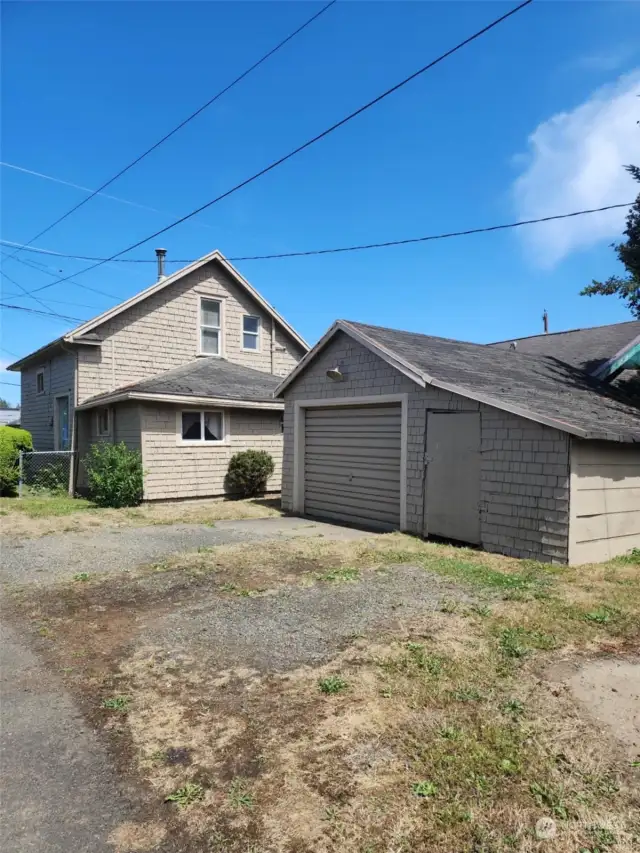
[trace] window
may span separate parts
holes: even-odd
[[[259,350],[260,318],[256,316],[244,315],[243,318],[243,349],[248,350]]]
[[[200,354],[207,355],[221,355],[221,302],[202,298],[200,302]]]
[[[224,427],[225,429],[224,415],[222,411],[184,411],[180,413],[179,420],[180,439],[181,443],[222,443],[225,439]]]
[[[36,394],[45,394],[44,368],[37,371],[36,378]]]
[[[100,437],[106,437],[110,436],[111,430],[111,413],[108,407],[98,408],[96,416],[97,420],[97,435]]]

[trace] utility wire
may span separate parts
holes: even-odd
[[[23,306],[9,304],[0,302],[0,308],[16,310],[22,311],[39,315],[54,317],[65,321],[78,322],[86,322],[82,319],[63,315],[47,311],[43,311]]]
[[[16,383],[2,380],[1,382],[0,380],[0,384],[4,385],[8,385],[18,387],[20,387],[20,383]]]
[[[635,202],[631,202],[609,205],[597,208],[579,210],[567,213],[471,229],[397,240],[293,252],[259,255],[229,257],[229,261],[238,261],[280,259],[357,251],[418,243],[510,229],[612,210],[631,206]],[[110,259],[92,256],[69,255],[38,248],[39,252],[66,258],[91,261],[106,261]],[[120,258],[113,261],[114,263],[155,264],[156,260],[148,258]],[[199,259],[166,259],[166,263],[175,263],[190,264]],[[35,247],[29,247],[28,251],[36,251]],[[8,242],[0,240],[0,244]]]
[[[478,31],[387,90],[287,154],[215,198],[165,227],[109,257],[79,271],[76,275],[88,272],[133,250],[188,220],[261,177],[308,148],[386,98],[494,28],[532,3],[534,0],[526,0]],[[37,288],[31,292],[36,292],[66,281],[68,276]]]
[[[54,316],[63,317],[50,309],[50,306],[39,298],[35,296],[21,284],[10,276],[0,268],[0,274],[12,284],[20,289],[26,297],[33,299],[37,303],[44,307],[48,313]]]
[[[154,144],[89,195],[29,240],[27,246],[49,231],[76,211],[114,182],[160,146],[250,74],[305,29],[331,7],[335,4],[336,0],[331,0],[327,4],[236,78]]]

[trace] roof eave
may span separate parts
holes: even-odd
[[[133,391],[116,391],[111,394],[88,400],[76,407],[77,412],[110,405],[121,402],[143,402],[166,403],[177,405],[189,405],[208,406],[220,408],[251,408],[281,411],[284,406],[283,402],[273,399],[254,400],[207,396],[197,396],[174,394]]]

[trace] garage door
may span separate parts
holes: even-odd
[[[399,528],[400,517],[401,406],[382,405],[316,408],[307,408],[305,418],[304,510],[306,514],[387,529]]]

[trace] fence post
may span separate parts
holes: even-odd
[[[23,458],[24,451],[20,449],[19,454],[19,474],[18,495],[19,499],[22,498],[23,484],[24,461]]]

